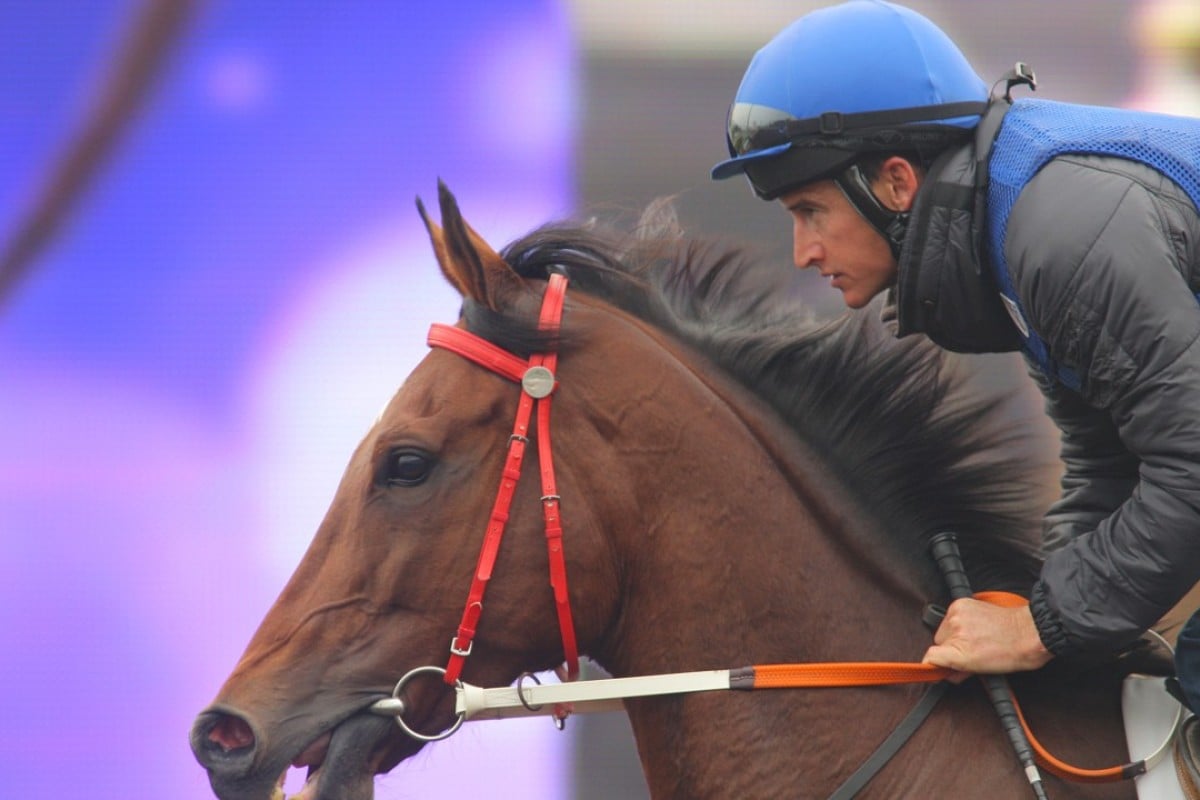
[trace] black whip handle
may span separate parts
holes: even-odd
[[[1022,767],[1038,800],[1048,800],[1032,751],[1013,702],[1012,691],[1004,677],[999,675],[980,675],[989,697]],[[952,599],[969,598],[973,595],[957,543],[955,534],[951,532],[940,532],[930,539],[930,552],[941,570]]]
[[[970,598],[974,595],[956,542],[956,535],[951,532],[942,532],[933,536],[930,542],[930,551],[941,571],[952,599]]]

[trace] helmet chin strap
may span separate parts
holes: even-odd
[[[857,164],[852,164],[833,179],[851,204],[869,224],[883,236],[897,261],[906,235],[910,212],[897,212],[883,206],[875,195],[866,176]]]

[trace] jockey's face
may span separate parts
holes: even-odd
[[[848,308],[860,308],[896,281],[897,263],[884,237],[862,217],[832,178],[803,185],[782,195],[779,200],[793,218],[793,259],[798,268],[816,267],[841,292]],[[919,180],[911,165],[900,157],[886,161],[872,187],[876,196],[888,208],[899,211],[910,209]]]

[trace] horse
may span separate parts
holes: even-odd
[[[304,800],[372,798],[374,780],[425,746],[372,709],[410,669],[432,671],[403,688],[403,718],[408,729],[436,733],[456,720],[454,692],[437,665],[458,659],[453,676],[485,688],[504,686],[582,655],[616,677],[799,662],[919,661],[932,636],[922,611],[949,596],[927,549],[932,532],[956,531],[973,587],[1028,593],[1040,567],[1040,523],[1055,465],[1037,416],[1018,414],[1015,395],[978,390],[964,366],[919,336],[897,339],[873,310],[817,321],[798,312],[773,272],[733,245],[686,237],[662,207],[630,230],[591,222],[547,224],[496,252],[465,221],[451,192],[439,184],[440,226],[417,201],[442,273],[464,298],[455,330],[492,348],[475,359],[435,346],[409,375],[355,451],[311,545],[214,700],[190,730],[192,747],[221,800],[278,799],[289,763],[309,767]],[[917,702],[922,687],[906,685],[664,695],[624,701],[649,791],[654,798],[824,798],[849,777]],[[1018,798],[1030,787],[977,680],[955,684],[899,751],[857,795],[863,798]],[[1114,658],[1059,662],[1011,680],[1031,725],[1048,748],[1067,761],[1095,767],[1127,761],[1119,698],[1122,665]],[[532,394],[553,400],[552,426],[511,426],[525,399],[509,378],[481,365],[488,360],[526,359],[548,353]],[[1097,800],[1134,798],[1131,782],[1087,786],[1045,775],[1051,797]],[[502,545],[477,562],[472,556],[492,534],[501,475],[511,498]],[[529,443],[527,472],[554,470],[554,493],[509,474],[512,449]],[[539,310],[554,281],[567,284],[558,323]],[[551,506],[562,533],[557,539],[542,530]]]

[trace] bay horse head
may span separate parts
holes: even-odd
[[[405,727],[431,737],[456,724],[453,679],[497,687],[585,654],[616,676],[807,660],[918,660],[930,638],[920,619],[923,604],[945,595],[923,545],[932,530],[957,529],[977,586],[1026,590],[1035,575],[1044,476],[1024,445],[1035,439],[1002,401],[965,392],[937,349],[923,340],[894,340],[874,315],[854,314],[823,326],[796,317],[781,289],[729,251],[667,235],[621,238],[591,227],[548,226],[496,253],[463,219],[452,195],[440,186],[440,227],[421,209],[441,271],[464,299],[457,326],[434,326],[433,349],[410,374],[356,450],[310,547],[214,701],[192,726],[191,745],[222,800],[276,799],[289,764],[310,766],[304,800],[371,798],[374,775],[390,770],[425,744],[370,708],[391,695],[399,677],[418,670],[401,692]],[[664,797],[824,796],[870,748],[839,735],[846,696],[799,692],[768,702],[753,697],[693,696],[626,701],[651,791]],[[963,696],[919,734],[933,742],[989,733],[996,724],[985,704]],[[912,701],[911,691],[861,689],[852,702],[873,712],[852,724],[850,734],[881,738]],[[1001,748],[999,760],[976,754],[975,770],[988,775],[987,792],[953,796],[1010,797],[1022,780]],[[552,400],[553,414],[541,428],[524,405]],[[884,773],[880,796],[900,797],[898,774]],[[553,459],[552,491],[543,488]]]

